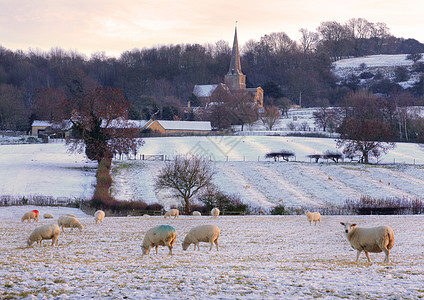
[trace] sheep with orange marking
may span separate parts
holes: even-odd
[[[314,222],[316,227],[318,220],[321,226],[321,214],[318,212],[310,212],[309,210],[305,213],[310,224],[311,226],[313,221]]]
[[[30,235],[27,241],[27,245],[30,247],[31,246],[36,242],[41,246],[42,246],[42,240],[46,240],[51,239],[52,241],[52,246],[54,246],[54,244],[58,245],[58,238],[60,234],[60,230],[58,225],[54,224],[48,224],[35,228],[33,231]]]
[[[355,224],[346,223],[340,222],[340,224],[344,226],[345,234],[353,249],[357,250],[356,264],[359,262],[359,257],[361,252],[364,251],[369,263],[371,261],[369,256],[369,252],[376,253],[385,252],[385,258],[384,262],[389,263],[390,261],[389,254],[390,256],[390,251],[393,247],[395,242],[394,233],[392,229],[388,226],[382,226],[370,228],[357,228]]]
[[[31,220],[34,220],[34,222],[38,222],[39,220],[39,212],[37,210],[33,210],[26,213],[24,215],[21,219],[21,220],[23,223],[26,219],[30,224]]]

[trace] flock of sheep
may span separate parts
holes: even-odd
[[[354,224],[340,222],[344,227],[345,234],[353,249],[357,250],[356,262],[358,262],[360,254],[363,250],[369,262],[371,262],[369,253],[376,253],[385,252],[385,263],[390,263],[390,251],[393,247],[395,242],[393,230],[387,226],[382,226],[370,228],[359,228]],[[36,242],[42,246],[42,240],[52,240],[52,246],[57,245],[61,226],[63,233],[65,228],[78,228],[81,232],[84,227],[78,220],[75,215],[68,214],[60,216],[57,224],[50,224],[37,227],[30,235],[27,241],[28,246],[32,246]],[[166,225],[160,225],[148,230],[145,235],[141,246],[143,255],[149,254],[151,249],[155,247],[158,254],[158,246],[165,246],[169,248],[169,254],[172,254],[172,250],[176,240],[177,232],[172,226]],[[187,250],[190,245],[194,243],[194,250],[199,249],[199,242],[209,242],[211,251],[214,244],[219,252],[219,242],[220,230],[218,226],[214,225],[201,225],[191,229],[187,234],[182,244],[183,250]],[[316,227],[318,221],[321,225],[321,213],[306,211],[306,216],[311,226],[313,221]],[[34,222],[39,220],[39,213],[36,209],[24,214],[21,222],[34,220]],[[99,209],[94,215],[96,224],[104,221],[105,213]],[[179,218],[179,211],[176,209],[171,209],[165,213],[164,218],[172,217]],[[210,212],[214,218],[218,218],[220,211],[216,207]],[[193,212],[193,216],[201,216],[201,212]],[[53,216],[49,214],[44,214],[44,218],[52,218]]]

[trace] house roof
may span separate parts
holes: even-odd
[[[32,124],[32,126],[43,127],[48,127],[52,126],[52,123],[48,121],[36,120],[34,120]]]
[[[218,86],[218,84],[213,84],[215,85],[195,85],[193,92],[195,96],[200,97],[210,97],[214,91]]]
[[[182,121],[162,120],[158,120],[154,121],[157,122],[166,130],[187,130],[206,131],[211,131],[211,123],[208,121]],[[153,122],[146,128],[148,128],[155,122]]]

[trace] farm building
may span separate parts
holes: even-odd
[[[149,131],[155,134],[168,136],[173,135],[205,135],[211,133],[211,123],[208,121],[183,121],[161,120],[155,120],[148,123],[144,128],[144,129]]]

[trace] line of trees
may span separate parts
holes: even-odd
[[[54,48],[47,52],[35,50],[13,52],[0,46],[0,129],[28,130],[33,119],[53,120],[58,110],[57,105],[64,99],[73,99],[73,93],[78,92],[76,84],[84,76],[99,86],[121,89],[125,98],[130,102],[129,119],[148,119],[152,117],[163,119],[192,119],[196,117],[191,114],[185,114],[183,108],[189,99],[193,106],[199,103],[192,93],[195,84],[215,84],[221,82],[228,69],[231,55],[230,45],[224,41],[219,41],[213,44],[187,44],[160,46],[147,49],[137,49],[123,52],[119,58],[108,57],[103,53],[95,53],[89,58],[75,51],[65,51],[59,48]],[[339,85],[331,70],[332,61],[345,57],[385,53],[413,53],[424,52],[424,46],[411,38],[407,40],[392,36],[384,23],[373,23],[360,18],[350,20],[343,24],[336,22],[322,22],[315,32],[300,28],[301,41],[294,41],[282,31],[265,35],[258,41],[251,40],[243,45],[241,62],[243,70],[247,77],[247,87],[264,87],[265,105],[273,105],[285,110],[288,104],[301,104],[305,106],[316,106],[324,104],[337,105],[352,90],[356,88],[351,82],[347,81]],[[411,97],[422,97],[424,93],[424,76],[415,90],[411,90]],[[387,86],[382,78],[380,85]]]

